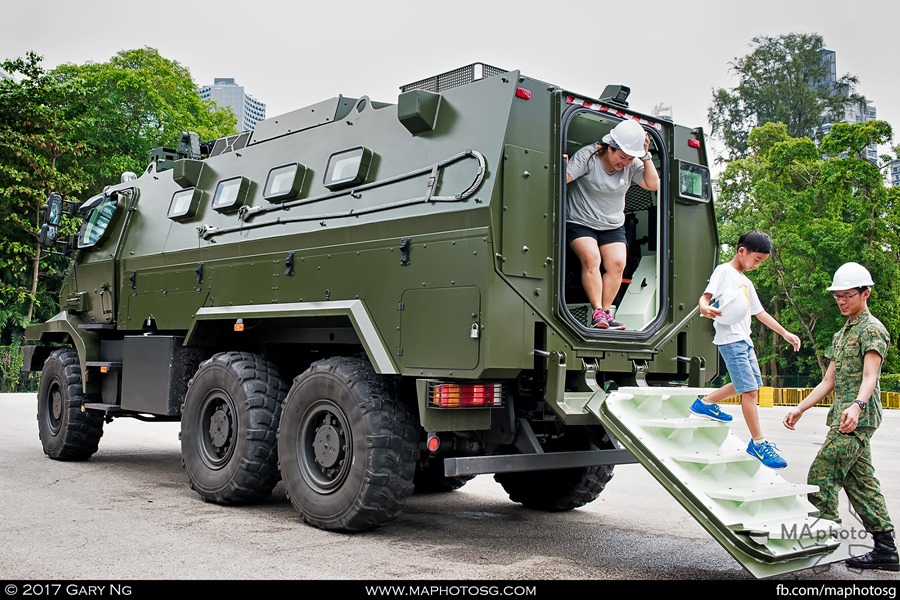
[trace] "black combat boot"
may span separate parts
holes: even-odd
[[[873,550],[866,554],[848,559],[846,561],[846,565],[851,568],[866,569],[878,569],[890,571],[900,571],[900,561],[898,561],[898,552],[891,532],[873,533],[874,545]]]

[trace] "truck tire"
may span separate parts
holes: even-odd
[[[277,452],[277,429],[282,403],[287,387],[274,365],[255,354],[243,352],[223,352],[215,355],[202,363],[189,383],[182,409],[181,430],[180,434],[183,463],[187,471],[191,487],[204,501],[228,505],[253,503],[268,498],[279,479]]]
[[[512,501],[520,503],[527,508],[550,512],[565,512],[585,505],[596,499],[613,476],[613,464],[564,469],[506,473],[496,473],[493,478],[505,489]],[[575,429],[548,443],[545,449],[547,452],[597,449],[598,445],[592,442],[585,429]],[[608,448],[613,447],[608,437],[604,434],[599,447]]]
[[[39,426],[39,436],[45,454],[52,459],[70,461],[81,461],[89,459],[98,449],[98,445],[103,433],[103,418],[101,414],[81,409],[87,398],[83,392],[82,377],[78,355],[74,349],[60,349],[52,352],[45,361],[40,380],[37,418]]]
[[[414,478],[414,492],[418,494],[444,493],[456,490],[462,487],[469,481],[473,479],[475,475],[467,476],[445,476],[443,470],[443,460],[433,458],[423,461],[418,461]]]
[[[378,376],[367,360],[348,357],[332,357],[314,363],[296,378],[284,402],[278,442],[282,481],[289,499],[304,521],[323,530],[352,532],[372,530],[396,518],[401,512],[406,499],[414,491],[413,481],[418,450],[418,431],[412,410],[397,399],[389,382]]]

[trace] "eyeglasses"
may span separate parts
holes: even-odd
[[[835,300],[849,300],[858,295],[859,295],[859,292],[854,292],[856,293],[845,295],[838,294],[836,293],[832,294]]]

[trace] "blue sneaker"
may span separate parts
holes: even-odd
[[[717,403],[709,405],[705,403],[698,397],[693,403],[690,408],[690,412],[698,416],[722,422],[729,422],[734,418],[730,415],[721,411]]]
[[[747,449],[747,453],[761,461],[764,466],[774,469],[779,469],[787,467],[787,463],[778,453],[777,447],[773,444],[767,441],[761,443],[757,445],[751,439]]]

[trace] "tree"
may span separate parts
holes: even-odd
[[[80,102],[71,106],[72,111],[82,116],[78,139],[84,143],[91,158],[85,167],[91,179],[88,189],[97,190],[116,181],[124,171],[141,172],[147,165],[150,150],[156,147],[176,148],[182,131],[196,131],[202,140],[212,140],[236,133],[236,118],[231,110],[201,99],[197,87],[188,70],[177,62],[163,57],[153,47],[120,51],[106,63],[88,63],[84,65],[62,65],[52,72],[63,81],[80,82],[86,92]]]
[[[81,192],[84,188],[84,175],[81,166],[84,145],[73,136],[80,126],[76,116],[69,113],[68,103],[83,96],[84,91],[76,81],[59,81],[40,66],[41,57],[29,52],[24,58],[3,61],[2,67],[11,76],[0,81],[0,277],[3,283],[0,292],[0,343],[8,345],[35,315],[42,319],[53,315],[55,288],[44,283],[54,281],[60,265],[42,252],[36,240],[42,217],[42,206],[51,190],[60,190],[67,194]]]
[[[188,70],[150,48],[122,51],[105,64],[63,65],[47,72],[41,65],[42,57],[30,52],[23,58],[3,61],[0,65],[11,77],[0,79],[0,345],[19,340],[23,327],[33,320],[45,320],[54,314],[57,308],[55,280],[61,264],[43,251],[37,243],[43,205],[52,190],[77,203],[111,183],[117,183],[123,171],[141,172],[147,166],[150,149],[157,146],[176,147],[182,131],[197,131],[205,141],[236,133],[233,113],[201,98]]]
[[[824,49],[824,40],[819,34],[791,34],[776,37],[760,36],[752,38],[752,52],[729,63],[738,80],[737,86],[731,89],[720,88],[713,91],[713,100],[707,112],[712,136],[722,141],[726,149],[725,155],[716,160],[723,162],[745,157],[749,148],[749,135],[752,129],[770,122],[785,123],[789,135],[796,138],[806,136],[816,140],[821,126],[828,120],[840,120],[848,107],[865,104],[865,98],[852,92],[859,79],[851,75],[843,75],[828,87],[828,67],[819,52]]]
[[[785,344],[762,328],[756,333],[761,366],[770,373],[791,369],[808,377],[819,376],[825,370],[824,351],[830,344],[832,335],[845,322],[827,289],[833,273],[842,264],[851,260],[867,266],[876,282],[869,305],[896,341],[900,328],[900,189],[885,187],[880,167],[864,159],[867,145],[887,143],[893,134],[890,125],[880,120],[858,124],[836,123],[818,146],[808,137],[792,137],[784,123],[769,123],[753,130],[748,139],[748,157],[732,161],[720,176],[719,212],[721,240],[733,243],[745,230],[762,229],[772,236],[774,247],[771,257],[752,276],[766,308],[789,329],[800,335],[805,347],[796,357]],[[900,358],[894,345],[885,359],[884,370],[889,373],[900,371]]]

